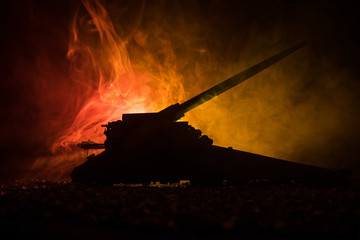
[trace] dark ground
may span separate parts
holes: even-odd
[[[350,184],[338,186],[305,186],[294,184],[255,184],[239,186],[171,188],[137,187],[106,187],[77,185],[66,182],[47,182],[43,181],[17,182],[1,185],[0,212],[1,232],[6,232],[15,237],[66,238],[85,238],[89,239],[118,238],[145,239],[160,238],[173,239],[193,237],[212,239],[232,239],[240,237],[247,239],[276,239],[283,238],[298,239],[321,238],[354,239],[359,237],[360,217],[360,179],[352,179]]]

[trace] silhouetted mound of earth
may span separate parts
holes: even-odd
[[[132,187],[120,186],[106,187],[79,185],[67,182],[49,182],[43,181],[17,182],[1,185],[0,212],[1,235],[8,234],[14,237],[32,237],[58,239],[74,239],[79,238],[96,239],[127,237],[145,239],[173,238],[204,237],[211,239],[254,238],[298,238],[302,239],[326,237],[353,238],[359,237],[360,225],[360,181],[352,180],[350,184],[337,186],[316,186],[292,184],[249,184],[241,186],[199,187]]]

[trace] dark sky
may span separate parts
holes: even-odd
[[[360,138],[359,115],[357,108],[360,101],[359,36],[360,11],[358,7],[349,1],[278,1],[147,1],[143,12],[144,16],[139,25],[146,29],[155,12],[161,11],[160,17],[168,20],[169,24],[177,21],[175,16],[181,16],[200,25],[205,23],[211,26],[210,34],[206,31],[199,31],[198,36],[209,34],[214,37],[208,44],[220,58],[230,62],[234,56],[232,52],[241,51],[240,46],[251,42],[256,46],[262,44],[291,43],[304,39],[308,41],[311,58],[309,63],[312,67],[304,71],[304,80],[298,90],[306,93],[315,92],[321,96],[322,87],[327,84],[323,76],[332,79],[327,70],[332,69],[331,74],[336,73],[337,86],[346,96],[346,102],[340,107],[344,110],[338,113],[347,115],[344,125],[319,151],[326,152],[323,148],[333,148],[338,151],[336,161],[342,157],[348,166],[359,170]],[[4,180],[16,178],[29,168],[34,159],[50,153],[49,148],[57,131],[69,125],[74,117],[70,110],[62,109],[64,96],[57,91],[44,93],[38,90],[50,84],[55,89],[69,89],[69,95],[79,87],[70,80],[62,82],[51,79],[51,76],[62,76],[65,80],[68,74],[69,64],[66,59],[69,36],[69,27],[75,8],[79,5],[73,1],[2,1],[1,30],[1,58],[2,76],[0,82],[1,94],[0,141],[1,147],[0,180]],[[132,15],[142,3],[134,1],[122,17],[116,13],[116,7],[109,9],[109,13],[114,22],[124,21],[121,34],[127,35],[136,23]],[[34,76],[48,77],[39,73],[39,58],[45,58],[56,66],[41,66],[51,73],[48,82],[32,82]],[[65,118],[63,126],[52,124],[60,115]],[[328,92],[324,92],[324,99],[332,99],[335,104],[343,99],[333,99],[328,96]],[[112,6],[122,6],[128,3],[116,3],[111,2]],[[45,105],[52,110],[45,113],[43,111]],[[238,45],[234,44],[234,39],[238,40]],[[79,108],[82,101],[76,103]],[[307,153],[312,154],[316,150],[312,150]],[[321,157],[327,156],[319,153]]]

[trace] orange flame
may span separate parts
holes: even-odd
[[[148,62],[149,66],[140,66],[136,69],[130,58],[128,51],[128,40],[123,40],[116,32],[107,11],[98,1],[83,1],[83,4],[89,15],[90,19],[76,13],[71,27],[72,37],[70,41],[67,57],[71,61],[74,80],[79,81],[86,85],[96,84],[89,99],[76,117],[71,127],[65,131],[53,147],[54,151],[60,147],[67,147],[82,140],[91,139],[95,141],[103,141],[104,139],[100,125],[110,121],[121,119],[122,113],[127,112],[146,112],[152,110],[156,110],[182,98],[183,94],[182,86],[176,78],[178,78],[174,72],[167,72],[153,59]],[[132,34],[143,47],[146,43],[146,36],[138,30]],[[171,94],[177,91],[179,96],[169,97],[169,89]],[[163,97],[155,100],[154,95]]]

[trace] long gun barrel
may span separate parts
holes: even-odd
[[[271,66],[279,61],[295,52],[305,46],[308,42],[304,41],[287,49],[267,59],[235,75],[211,88],[192,98],[181,104],[176,104],[169,107],[159,112],[160,113],[166,113],[170,112],[170,108],[172,108],[171,112],[174,114],[172,117],[175,121],[183,117],[185,113],[202,104],[210,100],[216,96],[236,86],[241,83],[260,72]]]

